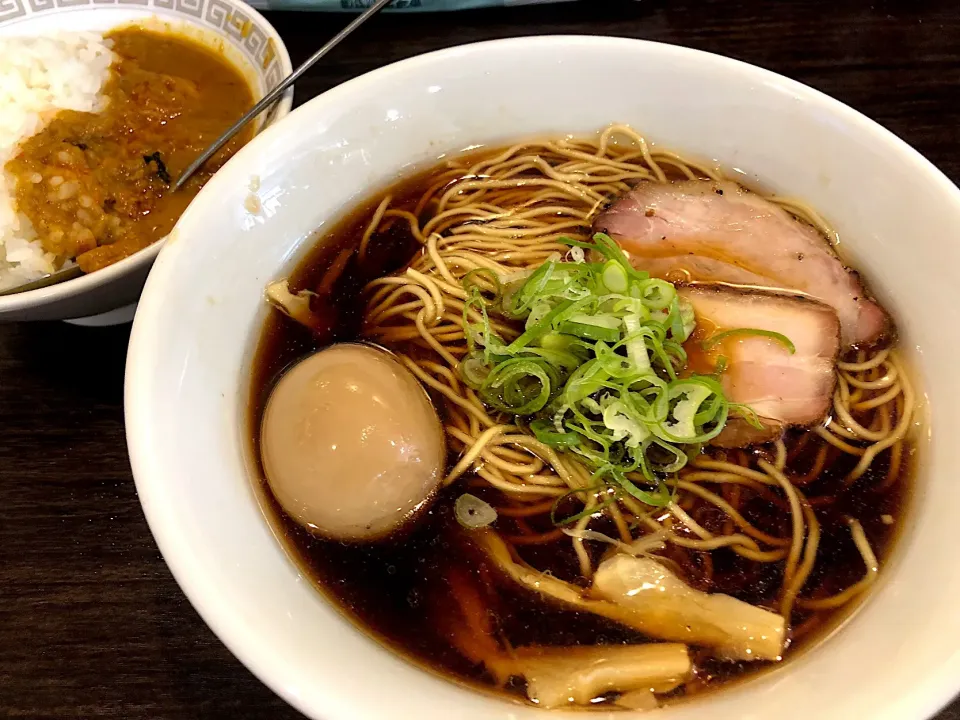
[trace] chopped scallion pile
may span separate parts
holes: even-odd
[[[551,259],[520,279],[485,278],[484,289],[469,275],[463,282],[468,296],[463,313],[469,351],[459,367],[462,378],[491,408],[516,417],[545,445],[579,455],[594,472],[594,481],[616,493],[625,493],[644,503],[663,507],[671,498],[664,480],[679,471],[699,448],[721,432],[732,409],[755,423],[757,418],[747,409],[730,405],[716,375],[680,375],[688,360],[682,346],[696,326],[693,310],[670,283],[633,268],[615,241],[605,234],[595,234],[592,244],[566,239],[572,260]],[[525,323],[521,335],[508,344],[492,329],[491,314]]]

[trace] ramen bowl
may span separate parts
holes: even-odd
[[[341,613],[287,555],[258,504],[248,424],[252,356],[268,310],[263,298],[266,283],[287,276],[320,231],[327,230],[359,201],[447,153],[534,136],[594,132],[612,122],[629,123],[658,145],[718,164],[751,185],[805,200],[831,221],[843,239],[845,256],[871,279],[879,299],[893,314],[925,400],[914,489],[898,543],[884,563],[879,582],[855,613],[808,651],[747,681],[668,706],[656,715],[671,720],[769,718],[891,719],[930,717],[960,689],[960,619],[954,610],[960,572],[953,560],[952,529],[960,498],[952,471],[960,462],[960,447],[941,436],[959,420],[954,366],[960,342],[950,331],[960,319],[951,270],[960,262],[960,191],[909,146],[862,115],[808,87],[749,65],[687,49],[641,41],[587,37],[540,37],[482,43],[414,58],[353,80],[308,103],[249,144],[207,185],[181,219],[179,240],[165,246],[148,280],[133,328],[126,375],[126,422],[131,460],[143,508],[162,553],[187,596],[217,635],[256,676],[307,716],[319,720],[378,720],[385,718],[512,720],[547,717],[542,711],[460,686],[388,650]],[[257,201],[249,202],[252,177],[258,178]],[[551,711],[559,717],[584,717],[582,713]]]
[[[133,3],[46,0],[42,2],[13,2],[0,9],[0,38],[45,36],[63,32],[86,32],[105,33],[118,28],[131,26],[177,34],[198,42],[221,55],[245,77],[255,98],[261,98],[293,70],[285,45],[271,24],[255,10],[239,0],[145,0]],[[81,324],[99,325],[130,321],[141,289],[152,264],[165,240],[161,240],[101,270],[59,283],[21,292],[0,294],[0,321],[72,319]],[[259,127],[267,127],[288,113],[292,104],[292,88],[259,120]]]

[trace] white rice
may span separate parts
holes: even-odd
[[[28,219],[15,211],[13,180],[1,168],[16,154],[18,144],[39,131],[61,109],[94,112],[101,110],[105,101],[100,92],[109,76],[109,69],[114,57],[108,42],[101,35],[92,33],[60,33],[43,37],[0,39],[0,175],[0,291],[39,278],[54,271],[53,255],[44,252]]]

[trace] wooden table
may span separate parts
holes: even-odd
[[[154,544],[138,504],[125,449],[122,404],[123,366],[129,328],[83,329],[59,322],[0,326],[0,718],[269,719],[300,717],[243,669],[200,620],[174,582]],[[957,181],[960,177],[960,5],[954,0],[698,0],[583,0],[574,4],[430,15],[378,17],[297,85],[297,103],[375,67],[419,53],[466,42],[534,33],[581,33],[623,35],[685,45],[742,59],[810,84],[859,109],[900,135]],[[272,13],[271,17],[298,63],[344,22],[344,16]],[[960,720],[960,703],[940,714],[940,720]]]

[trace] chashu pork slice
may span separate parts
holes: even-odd
[[[718,284],[697,284],[678,287],[678,294],[692,305],[696,319],[696,329],[685,345],[690,372],[712,373],[724,357],[727,366],[719,377],[729,400],[750,407],[762,421],[763,430],[755,428],[741,418],[731,417],[725,429],[711,444],[727,447],[743,447],[777,439],[788,426],[809,426],[821,423],[829,413],[836,382],[835,366],[840,348],[840,323],[833,308],[812,298],[775,291]],[[736,332],[711,342],[720,332],[743,329],[775,332],[787,337],[795,347],[794,353],[780,340],[750,332]]]
[[[833,307],[841,320],[843,347],[877,341],[889,326],[885,311],[868,296],[857,274],[844,266],[826,239],[813,228],[797,220],[780,207],[732,182],[697,181],[667,183],[642,182],[602,213],[594,223],[594,230],[607,233],[629,253],[635,266],[670,281],[717,282],[786,289],[805,293]]]

